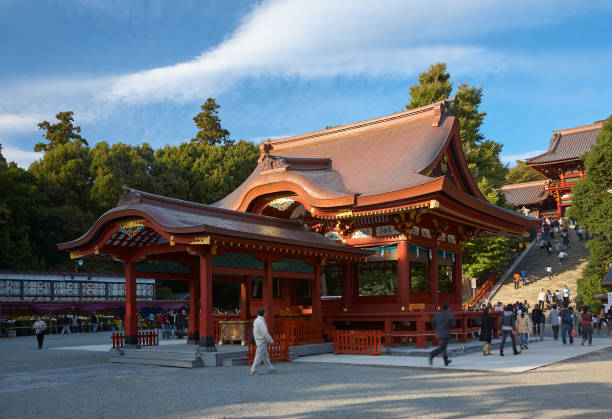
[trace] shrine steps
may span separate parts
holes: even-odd
[[[144,349],[131,349],[125,348],[122,352],[113,350],[109,351],[109,362],[116,363],[140,364],[184,368],[195,368],[203,366],[202,359],[195,356],[192,349],[190,353],[186,352],[177,352],[159,351]]]

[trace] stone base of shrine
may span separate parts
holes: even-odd
[[[150,347],[142,347],[137,349],[129,348],[124,348],[120,350],[110,349],[109,354],[109,361],[115,363],[141,364],[185,368],[232,366],[247,365],[247,359],[246,354],[248,350],[246,346],[228,344],[222,345],[216,345],[217,352],[201,352],[198,346],[187,344],[175,344]],[[317,344],[308,344],[290,347],[290,359],[295,359],[304,356],[333,353],[333,343],[319,343]]]

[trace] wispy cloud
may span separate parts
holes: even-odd
[[[528,158],[534,157],[545,152],[547,150],[533,150],[522,153],[514,154],[509,154],[500,156],[501,161],[505,164],[509,164],[511,166],[515,166],[517,160],[523,161]]]
[[[2,144],[2,154],[6,160],[10,162],[15,162],[19,166],[23,168],[27,168],[33,161],[37,160],[42,157],[43,153],[36,152],[32,151],[25,151],[13,146],[6,144]]]
[[[520,58],[483,47],[477,42],[483,34],[519,27],[547,24],[606,6],[604,2],[591,2],[580,4],[567,0],[540,2],[521,0],[510,2],[493,2],[486,0],[457,1],[451,0],[437,2],[434,8],[429,0],[390,0],[384,1],[328,0],[288,0],[284,1],[265,1],[254,8],[243,20],[237,29],[217,46],[189,61],[117,76],[60,80],[36,80],[0,90],[0,135],[36,128],[32,122],[50,118],[62,107],[77,111],[80,120],[94,120],[124,104],[137,105],[161,101],[184,102],[220,94],[246,78],[269,77],[295,77],[305,79],[339,76],[410,77],[435,61],[446,61],[454,75],[496,73],[524,65]],[[82,7],[98,8],[99,2],[83,0],[74,3]],[[461,34],[462,42],[453,42],[457,34]],[[45,104],[33,109],[32,103]],[[104,5],[105,12],[115,10]]]

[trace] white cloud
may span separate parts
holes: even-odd
[[[543,153],[547,150],[533,150],[522,153],[503,155],[500,156],[501,161],[505,164],[509,164],[511,166],[515,166],[517,160],[523,161],[528,158],[534,157]]]
[[[453,75],[495,73],[518,68],[529,68],[522,58],[485,48],[479,42],[485,34],[520,27],[546,24],[606,6],[599,2],[578,3],[567,0],[544,2],[517,0],[510,2],[492,2],[488,0],[440,1],[433,6],[430,0],[393,0],[381,1],[337,0],[289,0],[285,1],[266,1],[255,7],[243,20],[237,29],[216,47],[186,62],[122,75],[97,78],[72,78],[64,80],[37,80],[0,89],[0,135],[37,126],[31,122],[49,118],[62,108],[75,110],[81,120],[94,120],[122,104],[141,104],[162,101],[184,102],[209,96],[217,96],[245,78],[268,77],[295,77],[309,79],[342,75],[410,77],[437,61],[446,61]],[[96,11],[98,2],[82,0],[74,4]],[[107,12],[114,7],[100,6]]]
[[[43,154],[42,152],[26,151],[20,149],[16,147],[6,144],[2,144],[2,148],[1,152],[5,159],[9,162],[14,162],[20,167],[27,169],[32,162],[37,160],[41,158]]]

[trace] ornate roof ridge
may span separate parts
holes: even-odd
[[[354,135],[358,132],[365,132],[382,127],[389,128],[415,122],[429,119],[433,119],[432,126],[436,127],[440,126],[443,119],[447,116],[452,115],[450,104],[455,100],[452,98],[436,102],[425,106],[353,123],[299,135],[271,140],[264,140],[260,147],[261,153],[269,153],[272,149],[277,150],[303,146],[325,141],[343,138],[350,135]]]
[[[123,186],[124,193],[119,199],[116,207],[110,210],[114,210],[121,206],[127,206],[137,204],[141,204],[152,203],[156,203],[177,208],[183,207],[184,210],[191,209],[196,210],[201,213],[208,212],[214,214],[223,215],[229,217],[238,217],[256,222],[266,219],[266,221],[278,225],[286,225],[284,226],[300,229],[305,229],[303,223],[299,221],[242,212],[215,206],[183,200],[150,193]]]
[[[500,187],[499,189],[514,189],[522,187],[538,185],[538,184],[542,184],[542,185],[548,182],[550,180],[548,179],[542,179],[540,180],[531,181],[527,182],[524,182],[512,184],[507,184]]]
[[[592,130],[599,129],[603,126],[603,122],[597,122],[599,123],[595,123],[576,127],[567,128],[565,129],[553,130],[553,133],[557,133],[562,135],[566,134],[570,134],[580,132],[588,131]]]

